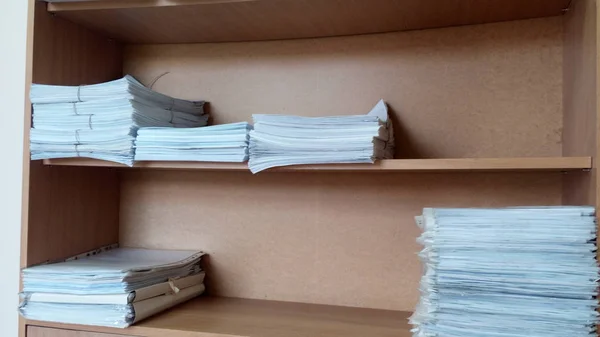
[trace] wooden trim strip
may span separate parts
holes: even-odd
[[[592,157],[542,157],[540,158],[468,158],[446,159],[399,159],[378,161],[374,164],[340,164],[306,165],[291,166],[273,169],[268,171],[345,171],[362,172],[385,171],[425,172],[432,171],[551,171],[586,170],[592,168]],[[220,171],[248,171],[246,163],[181,162],[153,161],[136,163],[134,168],[151,169],[174,169]],[[120,164],[98,160],[82,158],[60,159],[45,160],[43,164],[58,166],[78,166],[124,168],[129,168]]]
[[[134,8],[146,8],[167,7],[196,5],[207,5],[229,3],[236,3],[260,1],[261,0],[101,0],[94,1],[57,2],[48,3],[48,12],[55,12],[89,10],[119,9]]]

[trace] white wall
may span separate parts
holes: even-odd
[[[23,138],[26,40],[27,14],[27,6],[28,0],[2,0],[2,11],[0,11],[0,161],[0,296],[0,316],[1,336],[11,337],[18,335],[18,320],[17,307],[18,303],[20,239]]]

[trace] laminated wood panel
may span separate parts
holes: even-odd
[[[551,16],[560,16],[569,5],[570,0],[371,0],[288,0],[284,1],[262,0],[103,0],[99,1],[73,1],[49,4],[49,10],[63,17],[122,41],[136,44],[167,43],[229,42],[307,38],[377,33],[476,24]]]
[[[23,231],[21,265],[25,266],[67,257],[113,243],[118,241],[118,222],[119,190],[118,175],[116,170],[97,168],[59,167],[45,167],[41,161],[32,161],[25,169],[24,176]],[[122,51],[119,44],[60,18],[54,17],[46,12],[44,3],[31,1],[30,7],[35,5],[35,15],[29,28],[33,33],[28,52],[30,72],[28,83],[73,85],[97,83],[114,79],[122,75]],[[28,106],[25,116],[26,122],[25,158],[29,157],[29,128],[31,124],[31,110]]]
[[[322,39],[240,43],[130,46],[126,48],[124,70],[149,85],[160,74],[170,72],[155,83],[154,89],[181,98],[209,100],[214,124],[251,120],[251,115],[257,113],[293,114],[309,116],[365,114],[382,98],[388,102],[392,111],[397,143],[396,158],[472,158],[560,156],[562,152],[562,17],[424,31]]]
[[[563,68],[564,74],[563,97],[564,102],[563,129],[563,156],[576,156],[581,155],[593,157],[593,167],[591,171],[582,173],[567,173],[564,178],[564,184],[563,199],[565,204],[586,205],[596,205],[600,199],[598,195],[597,166],[599,137],[598,98],[599,93],[597,84],[598,72],[598,28],[597,24],[598,10],[596,0],[576,0],[572,2],[570,11],[565,15]]]
[[[522,205],[557,205],[561,203],[561,173],[402,174],[392,173],[303,173],[281,172],[253,175],[248,172],[205,172],[142,170],[138,171],[123,171],[121,178],[121,210],[120,241],[124,246],[172,249],[200,249],[208,252],[208,292],[212,295],[409,311],[413,310],[418,298],[418,284],[422,268],[416,253],[421,249],[415,241],[420,232],[414,222],[414,216],[420,214],[422,208],[447,206],[464,207]]]

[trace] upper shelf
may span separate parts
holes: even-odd
[[[46,322],[28,321],[28,325],[80,330],[104,333],[123,334],[130,336],[160,337],[164,336],[177,337],[311,337],[407,337],[411,335],[407,319],[410,314],[406,312],[296,303],[241,299],[200,297],[124,330],[120,329],[88,326],[80,326]]]
[[[384,171],[423,172],[482,171],[560,171],[583,170],[592,168],[592,157],[548,157],[546,158],[469,158],[447,159],[399,159],[378,161],[374,164],[337,164],[292,166],[272,169],[268,171],[328,171],[375,172]],[[154,162],[140,162],[135,164],[136,168],[166,169],[207,170],[220,171],[248,171],[247,163],[218,163],[196,162],[179,162],[158,161]],[[65,166],[83,166],[128,168],[123,165],[111,162],[82,158],[56,159],[43,161],[46,165]]]
[[[273,40],[339,36],[388,32],[478,24],[561,15],[572,0],[487,0],[483,1],[465,0],[316,0],[146,0],[70,0],[66,2],[53,2],[48,5],[48,11],[96,31],[102,32],[111,38],[128,43],[148,44],[175,43],[226,42]]]

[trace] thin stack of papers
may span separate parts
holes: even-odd
[[[64,262],[32,267],[23,270],[23,288],[20,312],[27,319],[62,323],[104,326],[123,328],[204,293],[204,273],[199,265],[203,253],[195,251],[173,251],[119,248],[115,248],[94,255],[75,258]]]
[[[254,130],[250,132],[250,154],[249,167],[251,171],[255,173],[274,167],[293,165],[309,164],[352,163],[373,163],[377,159],[384,159],[393,158],[394,150],[394,141],[392,125],[389,119],[387,105],[381,100],[368,115],[321,117],[308,117],[277,115],[253,115],[254,123]]]
[[[539,207],[534,208],[480,209],[425,209],[416,222],[424,231],[418,241],[425,246],[420,256],[425,266],[420,288],[421,298],[412,319],[414,337],[444,336],[455,337],[586,337],[595,334],[598,317],[596,310],[599,272],[596,260],[596,224],[594,207]]]
[[[129,166],[133,165],[134,155],[133,143],[138,129],[142,127],[161,127],[182,128],[206,126],[209,117],[204,114],[204,101],[195,102],[177,99],[155,92],[147,88],[130,76],[126,76],[122,79],[100,84],[74,87],[32,84],[30,96],[33,106],[33,125],[30,136],[32,160],[45,159],[79,157],[85,157],[118,162]]]
[[[251,128],[247,122],[236,123],[197,128],[176,129],[172,128],[143,128],[139,130],[135,145],[136,150],[135,161],[195,161],[218,162],[244,162],[248,160],[248,133]]]

